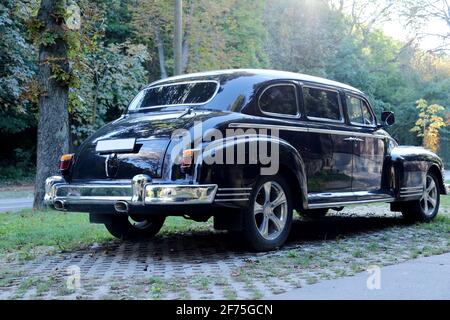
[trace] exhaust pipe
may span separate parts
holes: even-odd
[[[54,202],[54,207],[56,210],[63,211],[66,209],[66,205],[65,201],[61,200],[57,200],[55,201]]]
[[[128,213],[129,211],[129,206],[127,202],[125,201],[119,201],[115,203],[114,207],[116,211],[116,212],[121,213]]]

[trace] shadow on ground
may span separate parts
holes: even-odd
[[[240,255],[252,253],[245,245],[242,240],[239,233],[231,232],[201,231],[190,233],[178,233],[170,235],[158,236],[153,239],[147,241],[133,242],[127,242],[115,241],[111,243],[99,246],[95,246],[89,251],[103,251],[106,249],[110,255],[123,246],[130,247],[136,247],[146,248],[150,245],[153,249],[147,253],[154,255],[174,254],[183,250],[190,263],[192,261],[190,253],[198,252],[205,254],[227,254]],[[288,248],[300,245],[306,245],[310,242],[325,241],[354,235],[369,232],[379,231],[387,228],[394,227],[409,226],[410,224],[400,217],[391,216],[387,217],[374,216],[372,217],[360,217],[356,216],[350,217],[331,216],[313,220],[295,219],[293,222],[290,234],[285,246]],[[223,256],[218,256],[218,258],[223,258]]]

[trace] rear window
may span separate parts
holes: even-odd
[[[132,111],[133,110],[143,109],[162,106],[185,105],[197,105],[204,104],[212,99],[218,90],[219,84],[214,81],[197,81],[193,82],[187,82],[156,86],[145,89],[139,93],[131,103],[128,110]]]

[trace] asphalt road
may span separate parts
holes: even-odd
[[[33,199],[31,198],[18,198],[14,199],[0,199],[0,212],[10,212],[17,211],[28,208],[32,208],[33,203]]]
[[[282,294],[269,297],[267,299],[296,300],[320,300],[324,299],[329,300],[346,300],[350,299],[367,300],[377,300],[381,299],[392,300],[420,300],[425,299],[450,300],[450,253],[446,254],[418,259],[395,265],[384,267],[379,270],[379,281],[373,278],[374,272],[371,273],[365,272],[352,277],[347,277],[335,280],[328,280],[311,285]]]

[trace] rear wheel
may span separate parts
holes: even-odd
[[[251,202],[250,206],[244,213],[244,229],[243,234],[247,244],[253,249],[259,251],[263,251],[272,250],[284,244],[289,234],[292,221],[292,202],[289,188],[284,179],[280,176],[261,177],[252,193]]]
[[[132,240],[149,239],[156,235],[159,232],[163,225],[166,217],[155,216],[143,218],[139,217],[139,218],[134,217],[134,219],[130,217],[126,216],[114,216],[110,222],[105,224],[106,229],[115,237],[124,240]]]
[[[427,175],[424,183],[423,192],[421,199],[419,200],[407,202],[401,210],[402,213],[405,218],[411,221],[431,221],[437,214],[439,210],[440,200],[439,185],[437,177],[433,173],[429,172]]]

